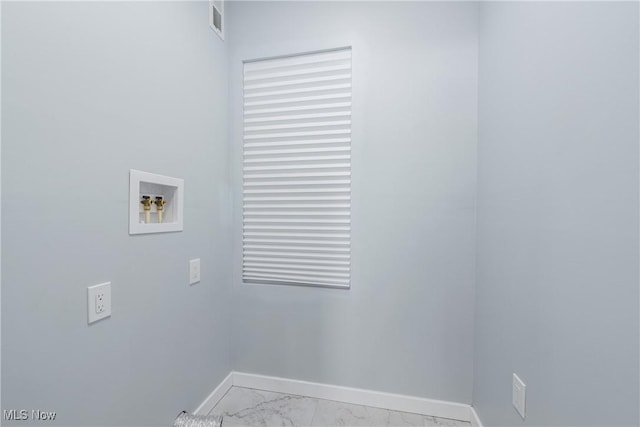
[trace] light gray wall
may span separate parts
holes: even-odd
[[[57,410],[56,425],[170,425],[180,409],[194,410],[231,369],[229,345],[230,255],[230,211],[228,181],[226,47],[207,25],[207,3],[141,2],[3,3],[2,26],[2,349],[2,408]],[[185,212],[183,233],[128,236],[128,174],[130,167],[185,179]],[[113,313],[112,318],[87,326],[86,286],[112,280]],[[202,258],[202,283],[190,287],[187,283],[189,258]]]
[[[479,164],[476,337],[474,404],[485,425],[638,425],[639,380],[638,207],[639,70],[638,3],[588,2],[550,3],[495,2],[482,4],[480,25]],[[527,385],[527,417],[524,423],[511,406],[511,372],[517,372]]]
[[[1,354],[2,356],[2,327],[1,329],[2,321],[2,313],[1,306],[2,308],[1,297],[2,282],[1,265],[2,265],[1,258],[1,247],[2,249],[1,240],[1,212],[2,210],[0,205],[0,408],[1,410],[2,395],[1,391],[2,377],[2,371],[1,367],[2,359]],[[0,0],[0,102],[2,98],[2,83],[2,64],[1,44],[2,24],[2,3]],[[0,118],[0,201],[1,201],[1,169],[1,163],[2,127],[2,123]],[[2,117],[2,113],[1,102],[0,103],[0,117]]]
[[[274,285],[253,285],[241,283],[241,199],[235,199],[234,301],[233,308],[234,366],[235,370],[470,403],[472,387],[477,103],[477,3],[304,2],[227,2],[227,39],[230,55],[230,94],[236,194],[241,195],[242,97],[242,60],[345,46],[353,46],[353,134],[352,289],[340,290]]]

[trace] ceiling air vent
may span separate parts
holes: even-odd
[[[218,34],[220,38],[224,40],[224,33],[223,29],[224,21],[224,0],[209,0],[209,24],[214,31]]]

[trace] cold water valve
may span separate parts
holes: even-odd
[[[167,202],[164,198],[163,196],[157,196],[156,195],[154,204],[155,203],[158,215],[158,223],[162,223],[163,221],[163,216],[164,206],[165,206]]]

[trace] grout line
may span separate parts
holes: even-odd
[[[320,404],[320,399],[314,398],[315,402],[315,404],[312,416],[309,422],[309,423],[312,427],[314,425],[313,421],[314,421],[318,410],[319,402]]]

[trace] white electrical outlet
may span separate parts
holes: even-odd
[[[111,316],[111,282],[107,282],[102,284],[91,286],[87,288],[88,323],[92,323],[98,320]]]
[[[189,284],[194,284],[200,282],[200,259],[198,258],[199,259],[194,259],[189,261]]]
[[[96,310],[95,310],[97,314],[103,313],[105,309],[104,296],[104,292],[102,291],[98,291],[95,298],[96,300],[95,305],[96,303]]]
[[[522,418],[525,419],[525,403],[526,385],[514,372],[513,376],[512,393],[512,403]]]

